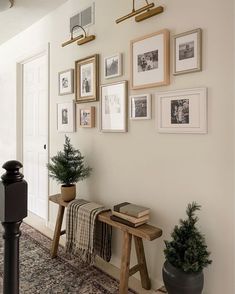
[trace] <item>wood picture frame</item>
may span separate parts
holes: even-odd
[[[67,69],[69,70],[62,71],[58,73],[58,93],[60,96],[74,93],[74,69]]]
[[[193,89],[189,89],[172,91],[157,93],[156,96],[156,115],[158,118],[158,124],[157,128],[160,133],[199,133],[203,134],[207,133],[207,88],[197,88]]]
[[[173,36],[173,52],[174,56],[173,57],[174,63],[173,74],[176,75],[184,74],[188,73],[197,72],[202,70],[202,30],[200,28],[193,30],[189,31]]]
[[[130,50],[131,54],[131,89],[141,89],[160,86],[167,85],[170,83],[169,52],[170,35],[169,30],[165,29],[139,38],[137,38],[131,41],[131,46]]]
[[[87,128],[94,128],[95,126],[95,107],[93,106],[89,106],[91,107],[87,107],[81,108],[79,110],[79,123],[80,127]]]
[[[66,133],[69,132],[75,132],[75,105],[74,101],[71,102],[57,103],[57,128],[58,132]]]
[[[128,81],[121,81],[119,82],[101,85],[100,90],[100,98],[101,96],[100,103],[100,130],[103,132],[127,132],[127,91]]]
[[[97,101],[99,100],[99,56],[98,54],[94,54],[94,55],[78,60],[75,63],[75,78],[76,82],[75,95],[76,101],[77,103],[81,103]]]
[[[142,120],[151,119],[151,94],[140,94],[138,95],[131,95],[130,97],[130,101],[129,105],[130,105],[129,109],[130,115],[130,119],[135,120]]]

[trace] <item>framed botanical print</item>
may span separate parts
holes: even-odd
[[[69,69],[58,73],[58,80],[59,90],[58,88],[59,95],[63,95],[72,94],[74,91],[74,71],[73,69]]]
[[[127,81],[122,81],[120,82],[103,85],[101,87],[101,99],[100,103],[101,107],[101,124],[100,122],[102,132],[127,132]]]
[[[159,132],[164,133],[207,133],[207,88],[195,88],[197,89],[178,90],[174,91],[164,92],[156,94],[157,100],[157,107],[156,111],[158,119],[158,128]]]
[[[92,107],[81,108],[79,111],[80,114],[79,119],[79,123],[81,127],[88,128],[94,128],[95,126],[95,107],[91,106]]]
[[[139,95],[134,95],[130,96],[130,118],[133,119],[138,120],[151,119],[151,95],[149,94],[141,94]]]
[[[131,89],[138,89],[147,88],[165,85],[169,84],[170,79],[169,72],[169,31],[165,29],[160,31],[131,41]]]
[[[194,30],[179,34],[173,37],[174,45],[174,70],[173,74],[176,75],[193,72],[202,71],[202,31],[200,28]]]
[[[107,79],[116,77],[121,76],[122,72],[122,54],[120,53],[116,54],[114,54],[110,56],[104,58],[104,77]]]
[[[99,80],[98,73],[99,73],[98,68],[98,63],[99,61],[98,54],[96,54],[80,60],[79,60],[75,62],[76,84],[76,102],[79,103],[89,102],[98,100],[98,85]]]
[[[58,103],[57,106],[57,124],[58,132],[66,132],[64,133],[70,132],[74,132],[75,130],[75,106],[74,102],[69,102],[65,103]]]

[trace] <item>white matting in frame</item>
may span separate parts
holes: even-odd
[[[127,132],[127,81],[120,82],[104,85],[101,86],[101,103],[100,101],[101,109],[101,132]]]
[[[156,96],[157,100],[156,107],[157,107],[156,112],[158,115],[158,129],[160,133],[200,133],[204,134],[207,133],[207,88],[197,88],[193,89],[189,89],[172,91],[157,93]]]
[[[66,103],[57,103],[57,124],[58,132],[64,132],[62,133],[70,132],[74,132],[75,130],[75,103],[73,102],[68,102]]]

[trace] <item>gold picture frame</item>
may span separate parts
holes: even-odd
[[[79,123],[80,127],[87,128],[94,128],[95,126],[95,107],[93,106],[89,107],[87,107],[81,108],[79,110]]]
[[[169,59],[170,35],[169,31],[167,29],[163,29],[163,30],[135,39],[131,41],[131,46],[130,50],[131,54],[131,89],[141,89],[167,85],[170,83],[170,63]]]
[[[75,61],[75,79],[76,83],[75,92],[75,98],[77,103],[81,103],[97,101],[99,100],[99,56],[100,55],[96,54],[91,56]]]

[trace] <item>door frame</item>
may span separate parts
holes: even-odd
[[[45,55],[47,62],[47,70],[48,74],[47,83],[48,110],[48,134],[47,143],[48,157],[47,159],[49,163],[50,153],[50,140],[49,142],[50,134],[50,42],[48,44],[32,50],[22,56],[16,60],[16,83],[17,81],[16,90],[16,143],[16,159],[23,163],[23,65],[41,56]],[[46,203],[47,203],[46,211],[46,217],[45,221],[47,227],[49,220],[49,198]],[[47,192],[49,196],[49,175],[47,180],[48,184],[48,190]]]

